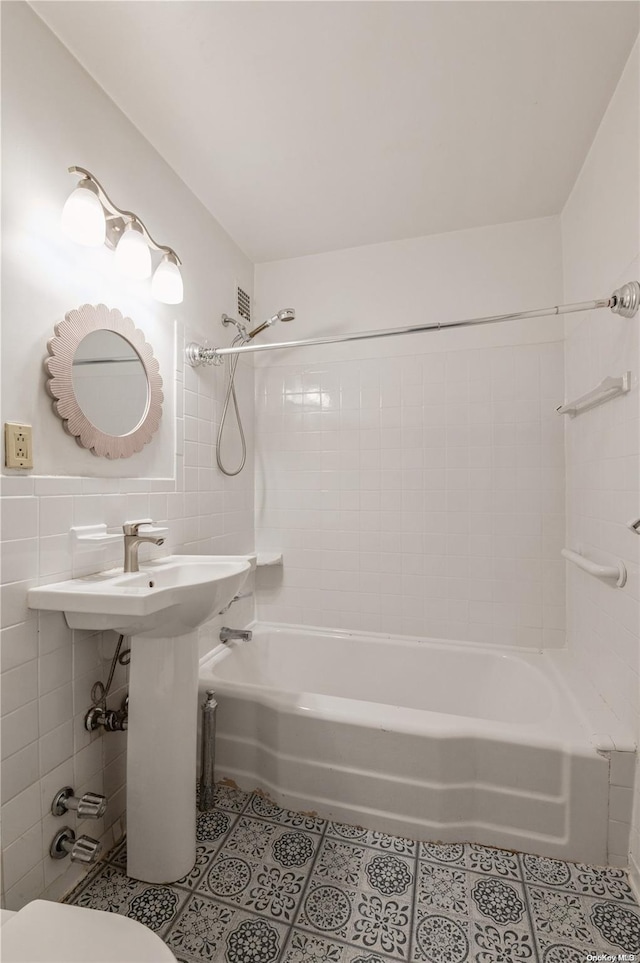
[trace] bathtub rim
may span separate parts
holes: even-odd
[[[560,738],[541,732],[540,722],[515,723],[422,710],[308,692],[298,693],[299,697],[314,696],[319,703],[312,707],[299,706],[287,699],[293,692],[257,684],[226,680],[216,683],[216,691],[232,697],[252,699],[286,712],[303,711],[311,718],[334,718],[338,721],[353,724],[356,718],[366,725],[381,729],[381,718],[400,732],[419,734],[425,731],[425,723],[430,723],[428,731],[443,738],[504,738],[505,731],[509,730],[509,741],[517,745],[532,745],[532,734],[538,733],[533,743],[536,747],[560,749],[573,753],[584,753],[637,750],[636,741],[574,663],[567,649],[540,649],[528,647],[514,647],[444,639],[331,629],[322,627],[254,620],[246,626],[254,632],[296,634],[347,639],[355,638],[376,643],[407,643],[454,650],[460,652],[485,652],[525,663],[536,668],[555,691],[559,705],[565,697],[570,706],[571,738]],[[200,679],[210,678],[213,666],[239,646],[255,644],[253,639],[249,642],[215,643],[212,649],[201,657],[199,669]],[[345,708],[354,703],[358,705],[358,716]]]

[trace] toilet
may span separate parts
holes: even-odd
[[[177,963],[176,959],[164,942],[154,933],[137,921],[110,913],[43,900],[34,900],[17,912],[2,910],[0,918],[1,929],[0,934],[2,963],[117,963]]]

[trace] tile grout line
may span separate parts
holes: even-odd
[[[329,820],[325,820],[324,826],[320,836],[317,849],[308,871],[301,895],[298,907],[295,912],[281,953],[279,959],[281,959],[283,954],[290,944],[293,931],[297,924],[309,887],[312,876],[321,851],[326,838],[327,831],[330,824]]]
[[[534,924],[533,915],[531,911],[528,889],[525,877],[525,870],[524,861],[521,853],[517,853],[516,857],[521,870],[523,891],[528,922],[532,935],[534,952],[537,963],[540,963],[540,958],[537,929]]]
[[[414,870],[414,887],[409,935],[408,959],[413,961],[414,939],[416,925],[418,901],[418,892],[420,873],[420,860],[421,842],[416,840],[415,845]]]
[[[394,963],[408,963],[410,956],[403,958],[389,954],[383,950],[377,949],[367,950],[355,945],[347,939],[343,938],[332,933],[324,933],[302,924],[295,927],[292,926],[292,931],[295,928],[309,935],[332,941],[349,950],[360,950],[361,954],[368,953],[381,957]]]

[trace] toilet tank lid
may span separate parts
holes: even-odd
[[[94,963],[153,963],[176,963],[176,958],[159,937],[137,921],[113,914],[44,900],[35,900],[25,906],[2,925],[2,963],[86,963],[90,960]]]

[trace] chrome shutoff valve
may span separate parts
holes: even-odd
[[[99,819],[104,815],[107,805],[107,800],[105,796],[88,791],[79,797],[75,796],[73,787],[67,786],[60,790],[53,799],[51,811],[54,816],[61,816],[70,811],[75,811],[80,819]]]
[[[50,856],[54,859],[63,859],[69,854],[71,861],[86,864],[94,863],[98,858],[102,850],[102,845],[99,841],[84,835],[77,838],[73,830],[66,826],[55,835],[50,847]]]
[[[92,706],[87,712],[85,716],[85,728],[91,733],[102,726],[108,732],[126,731],[128,727],[128,705],[129,701],[128,696],[125,696],[122,702],[120,710],[106,709],[99,705]]]

